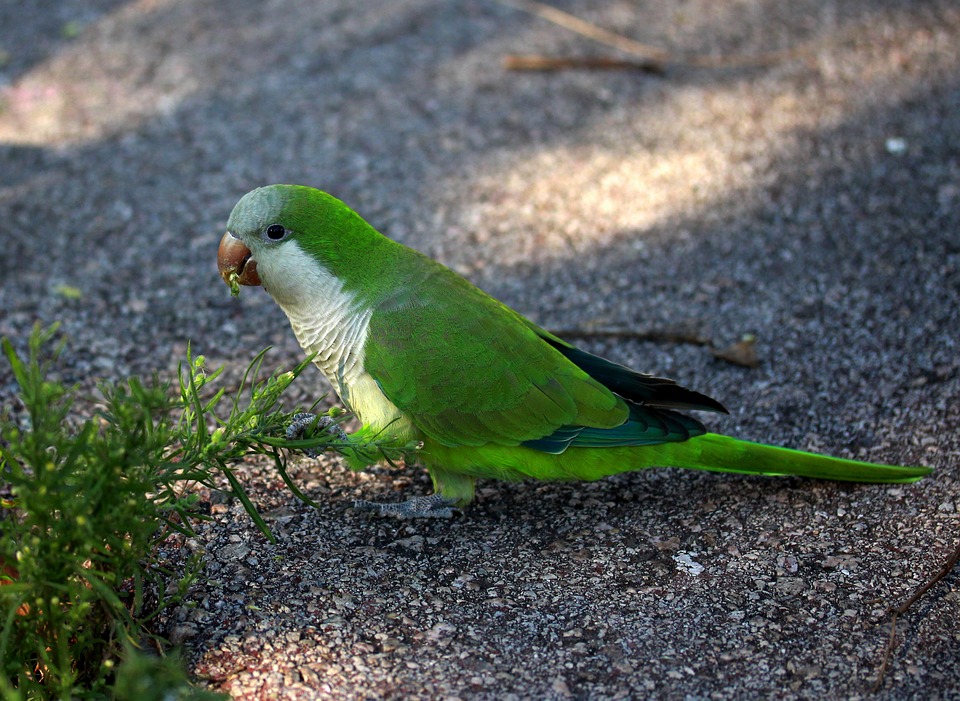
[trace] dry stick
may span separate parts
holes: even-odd
[[[514,71],[554,71],[566,69],[619,70],[635,70],[657,75],[661,75],[665,72],[662,64],[648,59],[628,60],[606,57],[555,57],[540,55],[523,55],[509,54],[503,58],[503,69]]]
[[[560,26],[599,42],[637,56],[659,62],[668,62],[671,58],[669,53],[661,49],[649,46],[607,30],[547,4],[533,0],[495,0],[501,3],[540,17]]]
[[[656,67],[652,71],[661,73],[665,70],[661,64],[672,63],[711,68],[730,67],[756,67],[774,64],[784,60],[808,55],[809,51],[797,50],[789,50],[765,53],[750,57],[742,56],[717,57],[711,56],[691,56],[682,58],[662,49],[647,45],[616,33],[612,32],[552,6],[535,0],[494,0],[500,3],[542,18],[557,25],[601,43],[647,60]]]
[[[899,616],[903,614],[930,589],[947,576],[960,560],[960,544],[958,544],[939,572],[930,580],[919,588],[904,602],[898,606],[892,608],[891,629],[889,638],[886,646],[876,682],[873,687],[874,692],[879,690],[886,672],[895,644],[896,625]]]

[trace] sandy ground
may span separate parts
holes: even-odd
[[[216,520],[184,548],[206,554],[205,578],[168,626],[207,683],[240,698],[804,698],[870,698],[890,622],[885,611],[934,574],[957,543],[960,498],[960,7],[946,1],[562,2],[564,10],[683,57],[768,56],[766,65],[717,68],[672,64],[663,78],[630,72],[511,73],[500,67],[505,54],[619,55],[557,26],[493,1],[40,0],[0,4],[0,333],[20,342],[35,320],[62,321],[71,341],[61,373],[84,387],[133,374],[171,376],[187,345],[234,372],[268,344],[270,366],[291,366],[301,354],[280,310],[258,289],[232,300],[215,273],[215,249],[233,202],[254,186],[280,181],[315,185],[346,200],[382,231],[443,261],[549,329],[688,330],[724,345],[754,334],[762,365],[750,370],[716,360],[701,346],[585,336],[584,348],[709,393],[732,409],[729,417],[706,417],[714,430],[760,441],[885,462],[930,465],[936,474],[916,485],[888,487],[652,470],[588,484],[482,484],[476,507],[452,522],[402,523],[371,518],[348,509],[353,497],[394,500],[430,487],[415,468],[353,475],[336,460],[298,462],[296,477],[322,509],[300,505],[265,465],[244,467],[251,492],[281,539],[269,546],[235,504],[213,503]],[[899,643],[878,699],[960,698],[960,595],[953,575],[930,591],[901,621]],[[297,383],[292,396],[304,402],[329,390],[312,369]],[[0,370],[0,401],[11,403],[12,381]]]

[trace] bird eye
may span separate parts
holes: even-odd
[[[272,224],[265,229],[265,234],[268,239],[275,241],[283,239],[287,232],[283,226],[279,224]]]

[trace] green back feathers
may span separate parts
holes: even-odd
[[[447,445],[516,444],[545,437],[563,425],[574,424],[610,427],[621,425],[630,413],[625,403],[541,340],[517,314],[450,271],[425,258],[420,280],[409,278],[403,289],[398,289],[372,314],[365,356],[365,369],[374,377],[388,399],[405,412],[424,435]]]
[[[683,440],[706,432],[701,423],[666,407],[724,411],[718,402],[664,379],[642,374],[577,349],[546,332],[436,262],[411,253],[419,259],[418,277],[407,277],[403,286],[394,289],[374,311],[365,356],[365,368],[375,379],[387,398],[404,412],[425,435],[447,446],[522,445],[546,453],[560,453],[571,447],[607,447],[648,445]]]

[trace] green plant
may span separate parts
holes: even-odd
[[[251,453],[270,455],[290,489],[306,500],[287,475],[285,445],[336,446],[328,432],[294,444],[281,437],[291,417],[278,406],[281,394],[307,365],[259,379],[266,350],[256,355],[235,392],[213,388],[222,371],[206,372],[204,358],[188,355],[179,371],[178,394],[155,379],[147,384],[136,378],[100,387],[101,400],[93,411],[77,412],[78,390],[47,378],[63,346],[47,354],[57,328],[34,328],[25,360],[5,338],[1,346],[17,383],[24,412],[15,419],[5,413],[0,419],[0,493],[11,495],[0,502],[0,690],[6,698],[143,697],[137,690],[142,678],[180,698],[193,694],[179,665],[162,656],[165,641],[149,628],[152,620],[184,597],[203,563],[195,557],[179,575],[158,558],[158,546],[174,532],[193,536],[193,524],[202,517],[194,484],[222,488],[221,474],[267,538],[273,538],[231,466]]]

